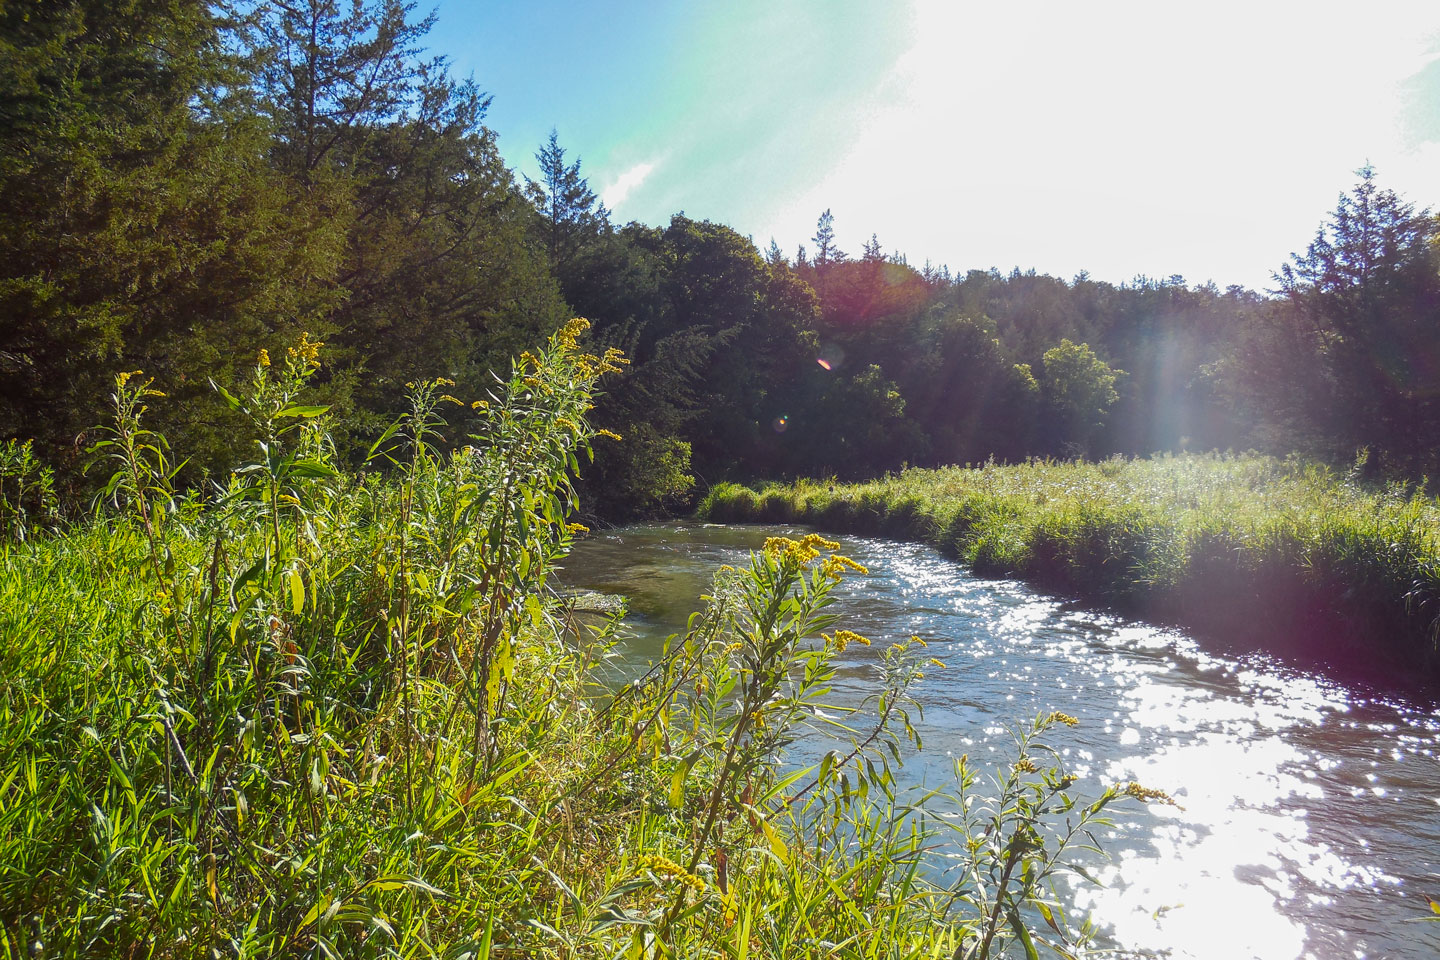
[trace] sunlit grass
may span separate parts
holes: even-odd
[[[262,354],[250,381],[219,396],[254,427],[257,455],[208,496],[174,488],[175,455],[145,424],[146,406],[166,398],[141,376],[117,377],[114,420],[95,450],[110,479],[95,517],[57,529],[42,511],[10,511],[0,561],[0,959],[27,957],[729,957],[985,958],[1048,940],[1069,956],[1091,935],[1086,919],[1069,919],[1055,887],[1066,853],[1114,802],[1141,798],[1115,785],[1090,784],[1093,801],[1079,806],[1046,730],[1068,719],[1046,715],[1015,729],[1020,762],[1002,772],[988,798],[970,767],[922,796],[899,795],[894,767],[914,735],[912,686],[923,677],[909,640],[884,644],[867,707],[856,713],[828,702],[837,656],[855,636],[826,611],[835,582],[864,571],[820,537],[772,540],[741,569],[721,568],[706,603],[642,678],[616,691],[590,672],[613,638],[581,625],[548,578],[577,532],[570,478],[594,433],[583,420],[597,379],[621,359],[580,353],[578,320],[515,365],[497,396],[467,405],[439,379],[409,385],[410,410],[374,443],[365,470],[342,470],[321,407],[303,402],[320,346],[303,339],[280,366]],[[807,770],[786,765],[786,745],[818,730],[839,746]],[[472,445],[443,445],[444,411],[466,426]],[[940,843],[955,867],[950,881],[925,863]]]
[[[1306,646],[1323,655],[1340,646],[1407,655],[1412,662],[1433,662],[1440,606],[1440,507],[1421,485],[1370,486],[1318,464],[1256,456],[1185,455],[1092,463],[1035,461],[1023,464],[909,470],[867,483],[843,484],[812,480],[751,490],[733,485],[718,485],[703,502],[700,514],[710,519],[813,523],[823,529],[915,539],[937,545],[984,575],[1024,577],[1048,588],[1143,614],[1249,640]]]

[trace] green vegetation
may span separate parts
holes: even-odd
[[[1440,467],[1440,326],[1440,252],[1436,218],[1384,189],[1367,168],[1307,246],[1279,269],[1273,294],[1143,277],[1122,284],[992,269],[918,268],[874,237],[855,258],[839,248],[830,210],[821,215],[812,244],[788,256],[725,225],[674,215],[667,224],[615,224],[556,133],[538,148],[539,180],[522,182],[502,161],[482,90],[422,51],[436,20],[400,0],[203,3],[18,0],[0,8],[0,85],[7,93],[0,133],[0,440],[33,441],[34,457],[51,467],[59,505],[72,513],[96,492],[80,471],[113,369],[143,368],[168,386],[153,423],[188,453],[177,482],[192,487],[222,477],[251,442],[243,416],[212,410],[208,381],[243,377],[256,345],[280,350],[304,329],[331,345],[315,389],[336,411],[332,431],[342,451],[357,450],[402,411],[403,383],[442,371],[463,394],[481,396],[512,356],[537,346],[569,316],[588,316],[597,345],[622,349],[634,364],[598,398],[591,419],[628,442],[601,446],[580,484],[588,516],[614,520],[688,508],[699,490],[719,481],[829,476],[855,481],[907,466],[1246,448],[1346,464],[1364,446],[1374,474],[1419,477]]]
[[[181,463],[147,417],[168,398],[138,371],[115,377],[112,422],[92,449],[94,468],[110,474],[93,518],[48,530],[13,505],[45,500],[23,451],[7,459],[8,532],[0,572],[0,957],[438,956],[461,957],[998,957],[1010,942],[1075,950],[1090,928],[1068,921],[1053,882],[1117,799],[1164,800],[1136,784],[1108,787],[1080,806],[1051,737],[1072,719],[1050,714],[1016,732],[1017,757],[986,798],[963,759],[952,782],[920,796],[897,795],[893,771],[913,733],[911,687],[923,677],[915,639],[890,645],[874,695],[860,708],[827,702],[839,652],[866,639],[837,627],[825,608],[840,577],[863,570],[818,536],[769,541],[744,570],[721,569],[707,603],[643,678],[615,690],[591,675],[616,621],[588,629],[548,577],[578,531],[570,476],[598,434],[584,419],[598,378],[620,370],[620,356],[581,353],[579,319],[517,362],[493,399],[464,405],[447,379],[411,383],[407,412],[379,434],[358,472],[341,467],[327,405],[309,402],[321,346],[303,335],[275,364],[264,350],[242,386],[216,386],[217,402],[249,424],[257,455],[206,496],[176,488]],[[785,762],[785,747],[801,735],[836,745],[816,766],[800,770]],[[955,833],[956,881],[922,865],[925,852]],[[465,410],[472,444],[448,448],[440,410]]]
[[[1184,455],[1093,463],[1036,461],[1017,465],[915,469],[867,483],[841,484],[807,481],[756,489],[724,484],[710,490],[699,514],[714,521],[804,522],[829,530],[912,539],[934,544],[983,575],[1022,577],[1056,591],[1221,637],[1372,667],[1388,661],[1405,673],[1434,672],[1440,619],[1440,505],[1421,487],[1394,484],[1381,488],[1359,482],[1363,461],[1344,476],[1310,463],[1254,456],[1234,457]]]

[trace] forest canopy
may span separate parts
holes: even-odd
[[[556,132],[536,148],[541,179],[521,179],[504,163],[486,118],[491,98],[424,47],[437,18],[400,1],[272,0],[230,6],[161,0],[25,2],[0,6],[0,438],[30,439],[70,493],[85,492],[84,452],[115,372],[142,368],[168,394],[155,425],[194,455],[181,472],[190,484],[211,476],[253,439],[214,394],[255,360],[306,333],[329,346],[316,386],[336,413],[338,439],[373,436],[408,380],[444,375],[467,400],[485,397],[494,371],[575,316],[589,317],[596,345],[622,349],[633,363],[598,399],[592,419],[624,440],[600,445],[582,484],[587,511],[615,517],[672,508],[718,480],[805,476],[865,477],[912,465],[1251,447],[1416,474],[1432,471],[1440,444],[1440,238],[1435,217],[1398,196],[1367,166],[1265,292],[1141,276],[1122,284],[1025,272],[917,267],[873,237],[856,256],[838,248],[832,211],[821,212],[812,241],[789,256],[723,224],[676,215],[666,224],[615,223]]]

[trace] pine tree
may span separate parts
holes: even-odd
[[[577,158],[573,164],[565,164],[566,150],[558,144],[558,133],[553,128],[548,140],[535,154],[542,176],[542,181],[529,181],[533,200],[546,221],[546,242],[552,268],[563,284],[570,273],[574,258],[586,241],[608,225],[608,212],[597,200],[586,179],[580,173],[581,161]]]
[[[833,224],[834,218],[828,207],[820,216],[817,225],[817,231],[812,239],[817,249],[813,262],[816,270],[822,272],[833,263],[843,262],[847,255],[835,245]]]

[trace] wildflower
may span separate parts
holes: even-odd
[[[826,641],[826,646],[837,653],[843,653],[849,644],[854,643],[864,646],[870,646],[872,641],[851,631],[842,629],[837,631],[833,636],[822,634],[822,638]]]
[[[570,320],[556,335],[558,341],[562,344],[568,346],[573,346],[578,337],[591,328],[590,322],[586,319],[577,317]]]
[[[868,569],[850,558],[835,554],[826,559],[821,568],[822,575],[836,580],[841,579],[843,570],[849,569],[864,575],[868,574]]]
[[[472,410],[478,411],[488,409],[489,403],[483,400],[476,400],[471,405]]]
[[[928,658],[927,662],[941,669],[945,669],[946,665],[944,662],[936,658],[930,657],[932,658]]]
[[[595,435],[609,438],[618,441],[622,441],[623,438],[619,434],[607,429],[602,428],[596,431]]]
[[[263,348],[259,350],[256,363],[260,368],[268,368],[272,365],[267,350]]]
[[[324,346],[323,342],[312,341],[308,332],[302,332],[301,337],[294,346],[287,348],[287,356],[291,362],[304,367],[317,368],[321,365],[318,358],[320,348]],[[268,366],[268,357],[263,365]]]
[[[574,421],[567,417],[561,416],[556,419],[556,425],[562,427],[572,432],[579,432],[579,427]]]
[[[1055,711],[1050,714],[1046,721],[1048,723],[1059,722],[1072,727],[1078,725],[1079,722],[1077,718],[1061,712]]]
[[[458,406],[464,406],[463,402],[449,394],[442,394],[439,399],[442,401],[450,402]]]
[[[1121,792],[1126,795],[1145,802],[1152,802],[1164,805],[1179,806],[1175,800],[1163,790],[1145,787],[1137,782],[1132,781],[1125,786]]]
[[[677,879],[682,883],[700,893],[705,891],[706,885],[703,879],[690,873],[683,867],[671,860],[663,856],[646,854],[639,857],[639,864],[659,876]]]
[[[1022,757],[1014,766],[1016,773],[1034,773],[1039,771],[1033,760],[1027,757]]]
[[[573,522],[566,524],[566,530],[571,533],[584,533],[588,534],[591,529],[581,523]]]

